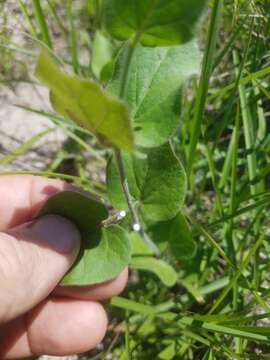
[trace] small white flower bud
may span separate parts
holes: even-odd
[[[126,216],[126,211],[122,210],[123,211],[120,211],[119,215],[122,219],[123,218]]]
[[[133,224],[133,230],[137,232],[140,231],[140,225],[138,223],[134,223],[136,224]]]

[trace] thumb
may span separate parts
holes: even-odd
[[[74,262],[79,251],[80,241],[80,234],[76,227],[66,219],[59,216],[49,215],[28,223],[19,226],[10,230],[6,233],[0,233],[0,323],[10,320],[26,312],[50,294]]]

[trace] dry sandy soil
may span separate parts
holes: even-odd
[[[6,86],[1,88],[0,93],[0,154],[3,155],[14,149],[29,139],[34,135],[39,133],[45,129],[54,128],[54,125],[47,119],[40,116],[21,109],[14,105],[19,104],[32,107],[38,109],[44,109],[48,108],[47,101],[47,93],[45,89],[28,84],[22,84],[15,87],[15,90]],[[13,169],[19,170],[21,169],[38,171],[44,168],[51,157],[61,146],[66,137],[59,129],[47,135],[34,146],[33,150],[29,152],[26,156],[22,156],[17,159],[10,165],[4,167],[0,167],[0,170]]]
[[[44,110],[48,109],[47,93],[46,89],[24,82],[12,82],[7,85],[0,83],[0,156],[5,154],[30,138],[34,135],[48,128],[53,127],[52,123],[48,120],[39,116],[15,107],[14,104],[18,104]],[[7,36],[1,39],[10,38],[7,44],[3,41],[4,45],[22,48],[23,50],[33,52],[33,45],[25,35],[24,21],[21,12],[19,11],[17,1],[11,0],[6,3],[4,9],[4,13],[0,15],[0,36],[3,32]],[[6,168],[18,169],[40,170],[43,168],[50,157],[61,145],[64,139],[64,136],[59,130],[48,135],[39,143],[34,148],[26,157],[21,157]],[[0,79],[25,80],[32,76],[35,57],[27,56],[18,51],[10,52],[8,56],[5,55],[5,49],[0,47]],[[9,74],[5,73],[5,68],[10,68]],[[1,74],[1,68],[2,66],[3,74]],[[0,170],[4,170],[1,166]]]

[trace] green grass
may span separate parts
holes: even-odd
[[[200,37],[201,47],[204,51],[201,77],[192,80],[183,100],[184,104],[180,128],[173,140],[178,155],[182,158],[189,175],[189,187],[186,210],[198,249],[195,259],[174,264],[179,276],[178,284],[172,288],[167,288],[153,275],[146,272],[132,273],[128,287],[122,295],[113,299],[107,305],[113,321],[104,344],[104,350],[91,352],[88,358],[105,359],[111,353],[119,360],[134,359],[184,359],[270,359],[270,259],[269,230],[270,186],[270,1],[213,0]],[[22,30],[53,49],[65,64],[82,76],[92,76],[87,62],[81,60],[81,53],[90,53],[94,24],[101,21],[93,16],[96,4],[100,18],[100,1],[70,2],[48,1],[33,1],[33,6],[24,6],[24,1],[18,1],[18,9],[21,13],[20,25]],[[85,151],[92,154],[99,166],[104,169],[104,153],[88,132],[50,113],[27,108],[41,116],[45,116],[64,130],[69,140],[40,175],[60,177],[76,183],[93,192],[105,197],[104,184],[93,179],[83,168],[88,159],[80,155]],[[33,58],[23,53],[22,45],[16,44],[3,27],[0,35],[5,36],[5,42],[0,47],[6,59],[24,59],[25,64],[32,64]],[[28,150],[45,133],[41,133],[9,154],[4,154],[0,159],[0,175],[5,173],[4,164],[10,163]],[[0,61],[0,79],[9,84],[12,80],[12,73],[3,66],[1,56]],[[59,174],[59,169],[67,162],[70,152],[74,155],[74,165],[71,172]],[[3,10],[0,17],[8,16],[7,5],[0,2]],[[32,40],[32,48],[27,49],[32,54],[36,44]],[[60,40],[64,52],[58,50]]]

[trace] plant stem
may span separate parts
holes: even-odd
[[[139,217],[135,208],[132,203],[132,199],[130,194],[129,189],[127,178],[125,173],[125,169],[122,155],[121,150],[115,149],[114,153],[115,153],[116,162],[118,170],[123,191],[126,201],[132,217],[133,225],[133,229],[136,224],[140,227]],[[121,81],[120,98],[126,101],[127,99],[127,91],[130,75],[130,67],[132,60],[136,44],[133,43],[129,48],[125,59],[124,66],[123,75]]]
[[[158,248],[144,231],[140,223],[139,216],[135,207],[133,206],[131,194],[130,195],[129,188],[127,178],[125,172],[123,159],[121,151],[119,149],[115,149],[114,153],[115,153],[116,162],[119,174],[121,184],[123,192],[132,218],[132,227],[134,231],[138,231],[140,234],[143,240],[146,244],[153,252],[156,256],[160,256],[160,252]]]
[[[127,178],[125,172],[123,158],[120,150],[119,149],[115,149],[115,154],[116,162],[119,174],[123,192],[132,218],[133,226],[133,228],[136,224],[140,226],[139,218],[136,210],[132,203],[132,199],[130,194],[129,189]]]
[[[147,245],[152,250],[155,255],[159,256],[160,252],[156,245],[152,241],[147,235],[142,228],[137,210],[133,205],[131,196],[125,171],[125,168],[122,155],[121,150],[115,148],[114,152],[119,175],[121,184],[126,201],[132,218],[132,226],[133,230],[138,231]],[[138,42],[139,38],[135,38],[131,45],[129,47],[125,59],[123,75],[121,81],[120,98],[125,101],[127,100],[127,92],[130,76],[130,67],[136,46]]]
[[[129,82],[130,76],[130,66],[133,58],[135,47],[136,49],[136,44],[134,43],[132,43],[129,47],[126,55],[124,65],[124,69],[121,81],[120,98],[126,101],[127,99],[127,90]]]

